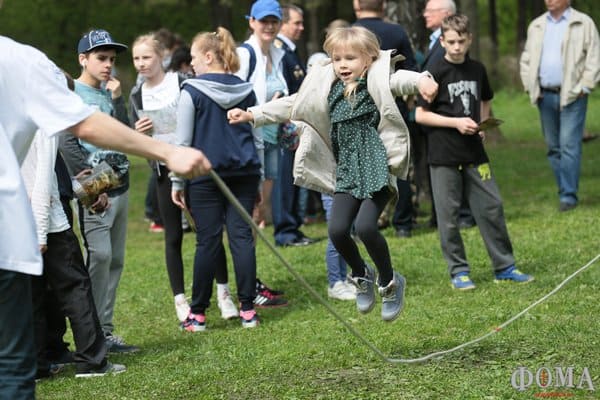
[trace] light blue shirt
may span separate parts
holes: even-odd
[[[85,103],[103,112],[112,116],[113,114],[112,96],[110,91],[101,88],[99,89],[92,87],[77,80],[75,80],[75,87],[74,91],[80,96]],[[80,140],[81,145],[89,152],[93,153],[101,149],[90,143]]]
[[[267,99],[272,99],[278,91],[279,93],[279,97],[283,97],[286,87],[284,83],[280,81],[276,72],[276,68],[273,66],[271,74],[266,73],[267,92]],[[277,134],[279,125],[276,124],[263,125],[263,140],[268,143],[277,144]]]
[[[429,37],[430,41],[428,49],[431,50],[434,45],[437,40],[438,42],[441,35],[441,28],[439,28],[434,31],[433,31]]]
[[[539,74],[541,87],[549,88],[560,87],[562,83],[563,65],[562,66],[561,50],[562,44],[568,24],[568,18],[570,14],[570,6],[556,21],[548,12],[546,18],[546,27],[544,35]]]

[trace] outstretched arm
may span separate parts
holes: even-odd
[[[209,160],[198,150],[192,148],[175,146],[158,141],[131,129],[104,113],[97,111],[79,123],[67,129],[77,137],[103,148],[107,148],[151,159],[163,161],[171,171],[187,178],[207,174],[211,167]]]
[[[250,111],[245,111],[239,108],[235,108],[227,111],[227,117],[230,124],[235,124],[244,123],[248,122],[253,123],[254,119],[253,115]]]

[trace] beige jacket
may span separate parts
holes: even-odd
[[[571,8],[567,27],[561,48],[563,69],[563,73],[559,104],[563,107],[574,101],[582,92],[584,87],[592,90],[600,79],[600,41],[598,31],[592,19],[588,16]],[[529,94],[532,103],[536,104],[541,92],[539,81],[539,71],[544,35],[548,13],[545,13],[532,21],[528,28],[526,44],[520,60],[520,71],[521,79],[525,89]]]
[[[330,58],[312,66],[302,85],[297,93],[259,106],[248,108],[253,113],[255,126],[281,122],[290,119],[299,126],[300,142],[295,154],[294,165],[294,184],[325,193],[333,193],[336,179],[335,175],[336,163],[333,155],[330,134],[331,125],[327,97],[336,78]],[[416,93],[418,80],[424,73],[402,70],[391,74],[391,51],[382,51],[380,57],[368,69],[367,88],[381,114],[378,131],[387,153],[388,165],[392,174],[405,180],[409,169],[410,145],[408,129],[393,99],[398,96]]]

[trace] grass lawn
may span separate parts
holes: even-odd
[[[287,308],[260,311],[261,324],[257,329],[243,330],[238,321],[221,321],[216,305],[207,312],[208,331],[194,334],[179,331],[165,269],[161,235],[148,233],[143,217],[143,202],[148,168],[143,160],[133,159],[126,266],[120,285],[115,316],[116,333],[142,349],[138,354],[110,357],[113,362],[127,364],[128,372],[117,376],[91,379],[74,379],[72,368],[57,378],[38,384],[38,399],[350,399],[529,399],[543,396],[595,399],[600,394],[600,301],[600,261],[594,264],[554,295],[497,334],[463,350],[424,363],[407,365],[386,363],[354,336],[296,281],[264,243],[259,242],[257,250],[259,276],[272,287],[284,289],[291,300]],[[380,321],[379,304],[370,315],[358,315],[352,302],[331,302],[333,308],[388,357],[414,358],[460,345],[490,331],[541,297],[600,252],[600,139],[584,144],[579,207],[573,211],[559,214],[555,183],[545,155],[538,114],[521,92],[499,92],[494,103],[494,115],[506,121],[502,128],[504,139],[487,145],[491,163],[503,197],[508,227],[519,268],[536,276],[536,281],[522,286],[494,284],[489,261],[477,228],[462,231],[477,289],[465,293],[451,290],[436,231],[418,229],[410,239],[397,239],[392,229],[385,230],[394,266],[407,277],[406,309],[393,324]],[[326,297],[325,240],[309,247],[282,249],[283,256],[322,296]],[[582,388],[550,387],[542,390],[535,382],[535,373],[542,367],[550,367],[553,386],[556,382],[555,367],[573,367],[573,384],[577,386],[585,369],[590,373]],[[518,367],[526,367],[533,373],[533,384],[522,392],[511,386],[511,378]],[[600,134],[600,95],[594,94],[588,106],[588,129]],[[194,240],[190,233],[185,238],[186,288],[191,286]],[[311,237],[326,237],[325,224],[308,225],[303,231]],[[587,390],[591,380],[596,392]]]

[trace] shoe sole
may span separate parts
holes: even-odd
[[[208,329],[205,328],[201,329],[190,329],[182,328],[181,330],[185,332],[189,332],[193,333],[200,332],[204,332]]]
[[[276,305],[263,305],[254,303],[254,307],[259,308],[278,308],[285,307],[289,305],[289,303],[280,304]]]
[[[511,283],[520,284],[526,284],[534,281],[536,279],[532,277],[531,279],[524,281],[519,281],[508,279],[495,279],[494,282],[498,284],[513,284]]]
[[[107,350],[107,353],[116,355],[119,354],[131,354],[139,352],[140,349],[138,347],[137,349],[127,350],[120,350],[122,351],[116,350]]]
[[[101,377],[109,375],[115,375],[120,374],[124,372],[126,372],[126,370],[119,370],[117,371],[109,371],[102,373],[91,373],[75,374],[76,379],[77,378],[86,378]]]
[[[328,295],[328,298],[333,300],[346,301],[355,301],[356,299],[356,297],[355,296],[351,297],[347,297],[337,296]]]
[[[259,322],[257,321],[255,321],[251,323],[242,323],[242,326],[244,329],[248,329],[255,328],[259,325]]]
[[[464,291],[473,290],[477,287],[475,285],[461,288],[459,288],[455,286],[451,283],[450,284],[451,288],[453,288],[455,290]]]

